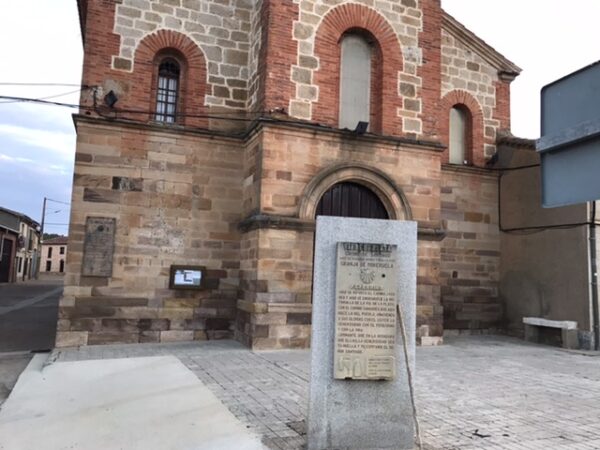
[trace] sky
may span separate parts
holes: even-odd
[[[512,133],[529,139],[539,137],[540,90],[544,85],[600,59],[598,44],[600,40],[600,0],[514,0],[442,0],[443,8],[498,51],[522,68],[524,72],[512,83]],[[40,222],[44,196],[53,199],[48,204],[45,231],[66,234],[70,207],[60,202],[70,202],[75,146],[75,132],[71,116],[73,111],[65,108],[18,103],[4,103],[0,98],[0,206],[19,211]],[[4,83],[50,83],[79,84],[81,79],[82,48],[76,4],[76,0],[0,0],[0,95],[39,98],[73,92],[78,87],[27,87],[11,86]],[[53,100],[77,104],[78,93],[53,98]]]

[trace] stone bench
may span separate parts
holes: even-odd
[[[540,333],[541,329],[546,328],[561,330],[561,344],[562,348],[575,349],[579,348],[579,343],[577,321],[562,321],[533,317],[524,317],[523,319],[525,339],[526,341],[538,343],[540,342]]]

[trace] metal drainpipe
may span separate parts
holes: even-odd
[[[591,275],[592,297],[593,324],[594,344],[594,350],[600,350],[600,326],[598,290],[597,258],[596,226],[596,204],[594,200],[592,203],[592,215],[590,223],[590,255]]]

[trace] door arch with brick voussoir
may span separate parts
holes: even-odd
[[[315,177],[307,187],[300,208],[299,214],[301,218],[306,218],[306,214],[311,214],[315,220],[318,215],[390,220],[412,220],[412,215],[409,204],[402,190],[383,172],[365,165],[353,163],[345,163],[325,169]]]
[[[398,220],[412,220],[412,214],[409,203],[400,187],[396,185],[392,179],[380,170],[358,163],[344,163],[332,166],[321,171],[305,188],[300,205],[298,215],[300,219],[313,220],[319,215]]]
[[[352,182],[342,182],[334,185],[327,191],[323,195],[317,206],[316,215],[362,218],[375,219],[389,219],[389,215],[383,203],[375,193],[368,188],[360,184]]]

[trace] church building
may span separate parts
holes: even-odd
[[[74,117],[77,142],[64,295],[60,303],[57,346],[180,341],[233,338],[254,349],[308,347],[311,333],[311,293],[315,216],[326,215],[416,221],[418,225],[417,335],[420,345],[441,344],[445,332],[490,332],[502,327],[503,306],[499,296],[501,241],[498,218],[498,172],[489,163],[510,127],[510,85],[521,70],[445,12],[438,0],[78,0],[84,49],[81,109]],[[172,272],[186,269],[202,278],[199,289],[176,289]]]

